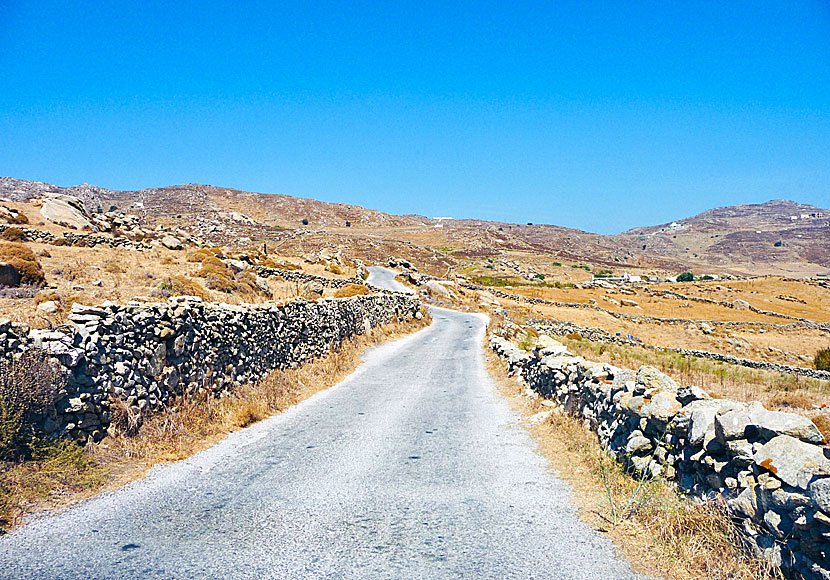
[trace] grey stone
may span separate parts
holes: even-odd
[[[641,366],[637,372],[636,377],[636,383],[648,389],[665,390],[673,392],[677,392],[678,386],[676,382],[672,379],[652,366]]]
[[[811,479],[815,476],[830,475],[830,460],[825,457],[820,447],[799,440],[788,435],[778,435],[762,447],[756,454],[754,460],[756,465],[768,471],[789,485],[803,489],[807,489]]]
[[[650,452],[653,448],[653,446],[650,440],[641,434],[635,435],[629,439],[626,445],[626,452],[630,454],[641,454]]]
[[[811,482],[808,488],[809,494],[810,496],[820,509],[827,514],[830,514],[830,478],[826,477]]]
[[[177,238],[173,236],[166,236],[161,240],[161,244],[168,249],[173,250],[182,250],[183,246],[182,242]]]
[[[18,287],[20,284],[21,278],[19,273],[13,265],[8,263],[0,262],[0,287]]]

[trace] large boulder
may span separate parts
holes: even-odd
[[[165,236],[161,241],[162,245],[168,249],[173,250],[182,250],[183,246],[182,242],[177,238],[173,236]]]
[[[564,355],[568,354],[568,350],[565,345],[546,334],[540,334],[535,342],[535,346],[541,356],[552,355]]]
[[[442,298],[451,298],[455,295],[446,286],[435,280],[431,280],[426,283],[426,287],[430,294],[430,295]]]
[[[740,439],[768,440],[778,435],[788,435],[809,443],[817,444],[826,443],[825,438],[813,422],[804,416],[791,413],[771,411],[766,410],[760,403],[754,403],[748,406],[730,411],[715,417],[715,433],[719,440],[723,442]]]
[[[778,435],[763,446],[755,455],[754,460],[755,464],[770,472],[789,485],[803,489],[807,489],[813,477],[830,475],[830,460],[824,455],[822,447],[806,443],[788,435]]]
[[[677,392],[678,386],[676,382],[668,376],[651,366],[646,365],[641,367],[637,372],[636,379],[636,383],[646,389],[646,391],[653,390],[664,390]]]
[[[15,267],[11,264],[0,262],[0,287],[16,287],[20,285],[21,278],[19,273]]]
[[[46,220],[65,227],[76,229],[107,230],[108,226],[107,221],[89,213],[81,200],[73,196],[62,194],[49,194],[44,197],[43,204],[40,210],[42,217]]]

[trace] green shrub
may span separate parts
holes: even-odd
[[[59,393],[64,385],[64,376],[57,367],[53,365],[46,353],[40,349],[30,348],[18,358],[0,358],[0,459],[11,459],[17,456],[24,456],[30,453],[30,445],[34,437],[34,423],[43,414],[53,410]]]
[[[694,276],[693,273],[689,272],[684,272],[677,276],[677,281],[680,282],[690,282],[694,280]]]
[[[817,351],[814,359],[814,363],[815,369],[819,370],[830,371],[830,348],[824,348]]]

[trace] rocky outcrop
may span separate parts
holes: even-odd
[[[780,566],[789,577],[816,580],[830,578],[830,449],[816,426],[804,416],[765,410],[761,405],[711,398],[698,387],[682,387],[652,367],[641,367],[637,372],[569,355],[560,348],[538,347],[529,354],[503,338],[491,337],[490,348],[507,361],[511,372],[519,375],[532,391],[557,402],[564,410],[580,418],[597,434],[602,446],[632,471],[652,477],[663,477],[675,483],[682,490],[702,500],[720,496],[756,554]]]
[[[382,294],[323,300],[236,306],[206,303],[194,297],[175,297],[165,303],[151,304],[134,302],[124,305],[108,303],[97,307],[73,305],[69,323],[54,330],[30,330],[27,326],[0,319],[0,356],[15,356],[27,348],[40,347],[61,363],[68,382],[54,410],[39,420],[40,429],[48,435],[65,436],[81,441],[102,439],[110,425],[115,407],[135,421],[185,394],[223,394],[244,383],[258,380],[274,369],[295,366],[326,353],[350,336],[362,334],[383,323],[414,318],[421,308],[416,297],[404,294]]]

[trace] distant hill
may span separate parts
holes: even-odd
[[[378,245],[371,239],[402,245],[442,263],[454,259],[484,258],[505,253],[524,253],[622,268],[662,269],[672,271],[688,268],[700,272],[724,271],[802,275],[830,268],[830,210],[785,200],[717,208],[667,224],[634,228],[618,235],[608,236],[552,225],[525,225],[479,220],[432,219],[418,215],[393,215],[355,205],[332,203],[286,195],[264,194],[206,185],[189,184],[132,191],[114,191],[87,184],[66,188],[44,183],[0,177],[0,197],[23,202],[52,192],[73,195],[82,199],[91,210],[113,206],[139,212],[147,219],[176,225],[220,242],[282,239],[278,234],[287,230],[298,232],[291,237],[310,240],[316,236],[316,245],[345,240],[352,246]],[[440,247],[440,261],[434,249]]]
[[[616,237],[627,249],[649,255],[657,255],[691,262],[716,266],[766,267],[777,264],[784,271],[806,262],[830,268],[830,210],[786,200],[773,200],[760,204],[747,204],[715,208],[691,217],[656,226],[634,228]]]

